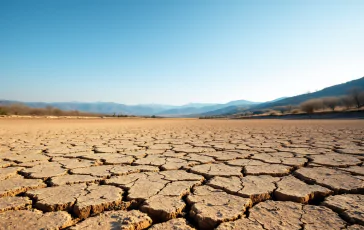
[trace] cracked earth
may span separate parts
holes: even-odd
[[[335,229],[364,230],[364,121],[266,121],[167,119],[113,119],[81,120],[0,119],[0,229],[90,229],[94,230],[121,229],[137,230],[141,229],[166,230],[217,229],[221,230],[266,229]]]

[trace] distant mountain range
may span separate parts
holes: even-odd
[[[33,108],[44,108],[50,106],[64,110],[68,111],[72,110],[76,110],[84,112],[88,112],[102,114],[122,114],[142,116],[145,115],[149,116],[153,115],[175,117],[185,116],[191,114],[197,114],[202,113],[232,105],[238,105],[243,106],[255,104],[259,104],[258,103],[242,100],[236,101],[232,101],[228,103],[224,104],[198,103],[192,103],[180,106],[166,105],[155,104],[135,105],[129,105],[121,104],[110,102],[94,102],[90,103],[82,102],[52,102],[48,103],[42,102],[25,102],[6,100],[0,100],[0,104],[14,104],[21,103]]]
[[[207,112],[221,109],[226,107],[235,106],[245,107],[246,108],[252,105],[260,104],[257,102],[253,102],[245,100],[235,100],[237,101],[233,101],[223,104],[215,104],[204,106],[197,107],[192,104],[189,104],[192,106],[184,106],[163,111],[157,114],[157,115],[162,116],[177,117],[182,116],[198,116],[201,114],[207,113]]]
[[[215,109],[210,108],[212,107],[206,108],[204,112],[196,113],[191,113],[187,115],[184,116],[188,117],[192,117],[209,116],[216,116],[226,114],[236,113],[240,111],[244,111],[259,105],[262,103],[251,102],[243,100],[239,100],[237,101],[233,101],[220,106]],[[286,97],[282,97],[271,101],[269,102],[273,102],[281,100],[285,98]]]
[[[252,112],[267,109],[273,109],[278,106],[284,106],[289,105],[296,106],[308,100],[316,98],[329,97],[338,97],[348,95],[349,91],[354,88],[360,88],[364,91],[364,77],[351,81],[345,83],[332,86],[323,89],[315,92],[285,98],[281,98],[268,102],[262,103],[252,106],[248,109],[234,108],[227,111],[222,111],[221,113],[218,111],[210,111],[209,114],[218,115],[230,115],[240,113],[244,111],[248,111],[248,110]]]
[[[65,110],[74,110],[102,114],[122,114],[142,116],[145,115],[149,116],[154,115],[170,117],[188,117],[211,116],[236,114],[248,110],[253,111],[266,109],[284,105],[298,105],[307,100],[315,98],[331,96],[339,96],[347,94],[349,90],[355,87],[364,88],[364,77],[343,84],[335,85],[313,93],[304,94],[292,97],[283,97],[270,101],[261,103],[244,100],[238,100],[229,102],[224,104],[204,103],[191,103],[180,106],[155,104],[128,105],[109,102],[94,102],[90,103],[80,102],[56,102],[52,103],[36,102],[23,102],[7,100],[0,100],[0,105],[5,104],[22,103],[30,107],[37,108],[43,108],[50,106]]]

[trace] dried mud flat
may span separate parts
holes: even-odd
[[[323,121],[264,121],[169,119],[99,119],[87,120],[1,119],[0,124],[0,229],[154,229],[220,229],[364,229],[364,121]]]

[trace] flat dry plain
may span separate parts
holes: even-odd
[[[332,121],[226,120],[151,119],[95,119],[91,120],[17,119],[0,119],[0,229],[116,229],[236,229],[364,229],[364,169],[362,165],[364,158],[364,121]]]

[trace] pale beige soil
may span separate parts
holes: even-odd
[[[103,119],[99,118],[89,119],[1,118],[0,123],[0,229],[149,229],[285,229],[364,229],[364,120],[208,120],[186,119]]]

